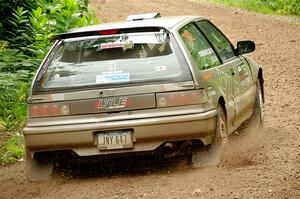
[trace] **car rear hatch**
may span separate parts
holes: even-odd
[[[172,35],[165,30],[157,28],[149,32],[140,31],[121,33],[117,30],[100,31],[98,35],[62,39],[55,45],[43,64],[40,69],[33,85],[32,94],[29,100],[29,118],[52,117],[74,115],[82,115],[100,113],[115,113],[124,111],[157,108],[164,106],[164,93],[171,92],[167,97],[171,97],[168,103],[172,106],[180,105],[179,99],[189,101],[185,104],[194,104],[196,99],[191,97],[195,97],[195,93],[187,92],[182,92],[175,96],[173,91],[181,91],[194,89],[193,79],[187,64],[179,48]],[[172,101],[172,97],[176,99]]]

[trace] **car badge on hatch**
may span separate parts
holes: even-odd
[[[97,107],[99,109],[114,109],[125,108],[128,104],[128,102],[127,97],[112,97],[108,98],[105,98],[99,99]]]

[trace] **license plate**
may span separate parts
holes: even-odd
[[[97,143],[98,147],[100,150],[104,150],[119,149],[132,148],[133,146],[132,132],[130,131],[115,131],[111,132],[99,133],[97,136]]]

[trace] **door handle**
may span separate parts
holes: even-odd
[[[230,72],[233,77],[235,74],[234,68],[233,70],[231,67]]]

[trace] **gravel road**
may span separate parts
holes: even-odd
[[[265,130],[252,132],[244,128],[232,136],[230,140],[230,147],[226,155],[226,162],[218,168],[192,169],[185,166],[184,161],[179,158],[171,161],[160,161],[143,158],[148,161],[123,159],[95,164],[85,164],[72,173],[60,171],[49,182],[36,184],[28,182],[25,177],[25,165],[23,161],[14,165],[0,168],[0,198],[156,198],[282,198],[296,199],[300,198],[300,25],[296,24],[294,20],[251,13],[245,11],[200,3],[194,1],[180,0],[165,1],[161,0],[142,1],[136,0],[93,0],[92,5],[97,11],[97,15],[105,22],[124,20],[128,14],[158,11],[164,16],[173,15],[201,15],[207,17],[229,36],[233,43],[245,39],[250,39],[256,42],[257,50],[250,56],[264,67],[266,100],[265,106],[266,122]]]

